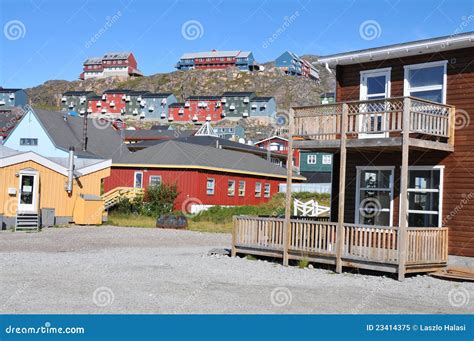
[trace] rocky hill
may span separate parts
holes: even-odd
[[[254,91],[260,96],[275,96],[279,110],[288,110],[290,106],[317,104],[321,93],[332,91],[334,83],[334,77],[324,68],[320,69],[321,83],[316,82],[303,77],[294,77],[285,75],[271,63],[266,63],[264,71],[245,73],[235,69],[219,70],[203,70],[177,71],[169,73],[157,74],[125,81],[111,78],[79,81],[50,80],[41,85],[27,89],[32,105],[52,109],[58,109],[60,105],[60,97],[63,92],[71,90],[92,90],[98,94],[107,89],[119,88],[157,92],[173,92],[179,100],[183,100],[186,96],[203,94],[207,95],[220,94],[225,91]]]

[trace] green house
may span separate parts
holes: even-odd
[[[307,182],[312,183],[330,183],[332,178],[333,156],[331,153],[326,153],[307,151],[300,151],[300,173],[307,178]]]

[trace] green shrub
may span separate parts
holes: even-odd
[[[162,184],[158,186],[149,186],[145,191],[140,214],[144,215],[157,217],[161,215],[166,214],[172,213],[175,201],[178,195],[177,184]]]

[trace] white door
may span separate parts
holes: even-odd
[[[385,109],[386,105],[385,101],[376,101],[362,104],[361,103],[359,119],[359,138],[378,138],[387,136],[385,124],[386,118]],[[390,97],[390,69],[380,69],[376,70],[361,72],[361,79],[360,100],[362,101],[373,100],[381,100]]]
[[[19,178],[19,193],[18,212],[23,213],[37,213],[38,186],[38,177],[37,173],[20,173]]]

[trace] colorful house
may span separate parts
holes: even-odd
[[[93,57],[86,60],[83,65],[83,71],[80,75],[79,78],[83,80],[94,78],[119,77],[124,78],[143,76],[140,70],[138,70],[137,62],[132,52],[111,52],[113,53],[108,53],[101,57]]]
[[[24,108],[28,103],[28,96],[25,90],[16,88],[4,88],[0,87],[0,108],[5,107],[19,107]]]
[[[278,57],[275,61],[275,66],[284,72],[285,74],[295,76],[302,76],[310,78],[310,79],[319,80],[319,73],[315,66],[308,61],[299,57],[294,53],[286,50],[283,54]]]
[[[69,158],[59,157],[45,157],[30,151],[16,151],[0,145],[0,229],[14,228],[19,229],[37,229],[41,226],[48,226],[71,223],[84,224],[101,224],[104,204],[100,197],[102,180],[110,175],[111,160],[97,159],[76,159],[72,150]]]
[[[223,105],[223,117],[230,119],[234,119],[247,118],[250,116],[251,107],[250,103],[252,99],[256,96],[254,92],[223,92],[221,101]]]
[[[128,94],[131,90],[123,89],[110,89],[103,92],[102,96],[100,96],[100,100],[95,96],[90,98],[89,102],[89,112],[94,116],[101,116],[111,118],[115,118],[126,114],[126,99]]]
[[[278,185],[286,181],[286,170],[255,155],[234,151],[172,140],[166,140],[154,146],[126,155],[113,165],[111,176],[104,181],[104,188],[106,192],[125,187],[142,188],[163,183],[172,184],[177,184],[179,195],[177,199],[175,209],[186,210],[192,205],[197,210],[215,205],[254,205],[266,202],[278,191]],[[305,179],[297,176],[294,180],[299,181]]]
[[[229,140],[238,140],[245,137],[245,128],[240,125],[223,125],[221,126],[216,126],[215,125],[214,130],[218,137]]]
[[[168,118],[169,108],[170,105],[177,102],[175,95],[171,93],[145,93],[142,97],[145,107],[145,118],[152,120],[165,120]]]
[[[68,91],[63,93],[61,97],[61,111],[74,112],[82,116],[87,113],[88,107],[88,101],[92,98],[96,97],[96,94],[92,91]]]
[[[146,102],[143,97],[144,95],[150,93],[147,91],[128,91],[125,95],[123,99],[125,103],[125,107],[123,111],[122,115],[127,115],[137,117],[144,119],[146,116]]]
[[[235,67],[242,71],[249,71],[254,67],[255,61],[252,52],[248,51],[221,51],[213,50],[209,52],[204,52],[186,53],[182,55],[175,67],[179,70],[202,69],[223,69],[231,67]]]
[[[268,138],[261,140],[255,143],[255,146],[278,154],[287,155],[288,153],[288,139],[281,136],[273,136]],[[293,154],[293,165],[297,168],[299,168],[300,161],[299,152],[295,151]],[[277,160],[274,161],[277,162]],[[278,160],[280,162],[282,161]]]
[[[325,183],[330,184],[332,180],[333,155],[330,153],[315,152],[311,151],[302,150],[298,152],[300,156],[300,174],[307,179],[305,182],[310,183]]]
[[[251,98],[250,105],[250,112],[249,117],[274,117],[277,111],[276,101],[274,97],[262,97],[256,96]]]
[[[174,122],[187,122],[200,123],[208,121],[218,121],[222,119],[222,111],[221,96],[189,96],[184,103],[174,103],[169,110],[168,120]]]

